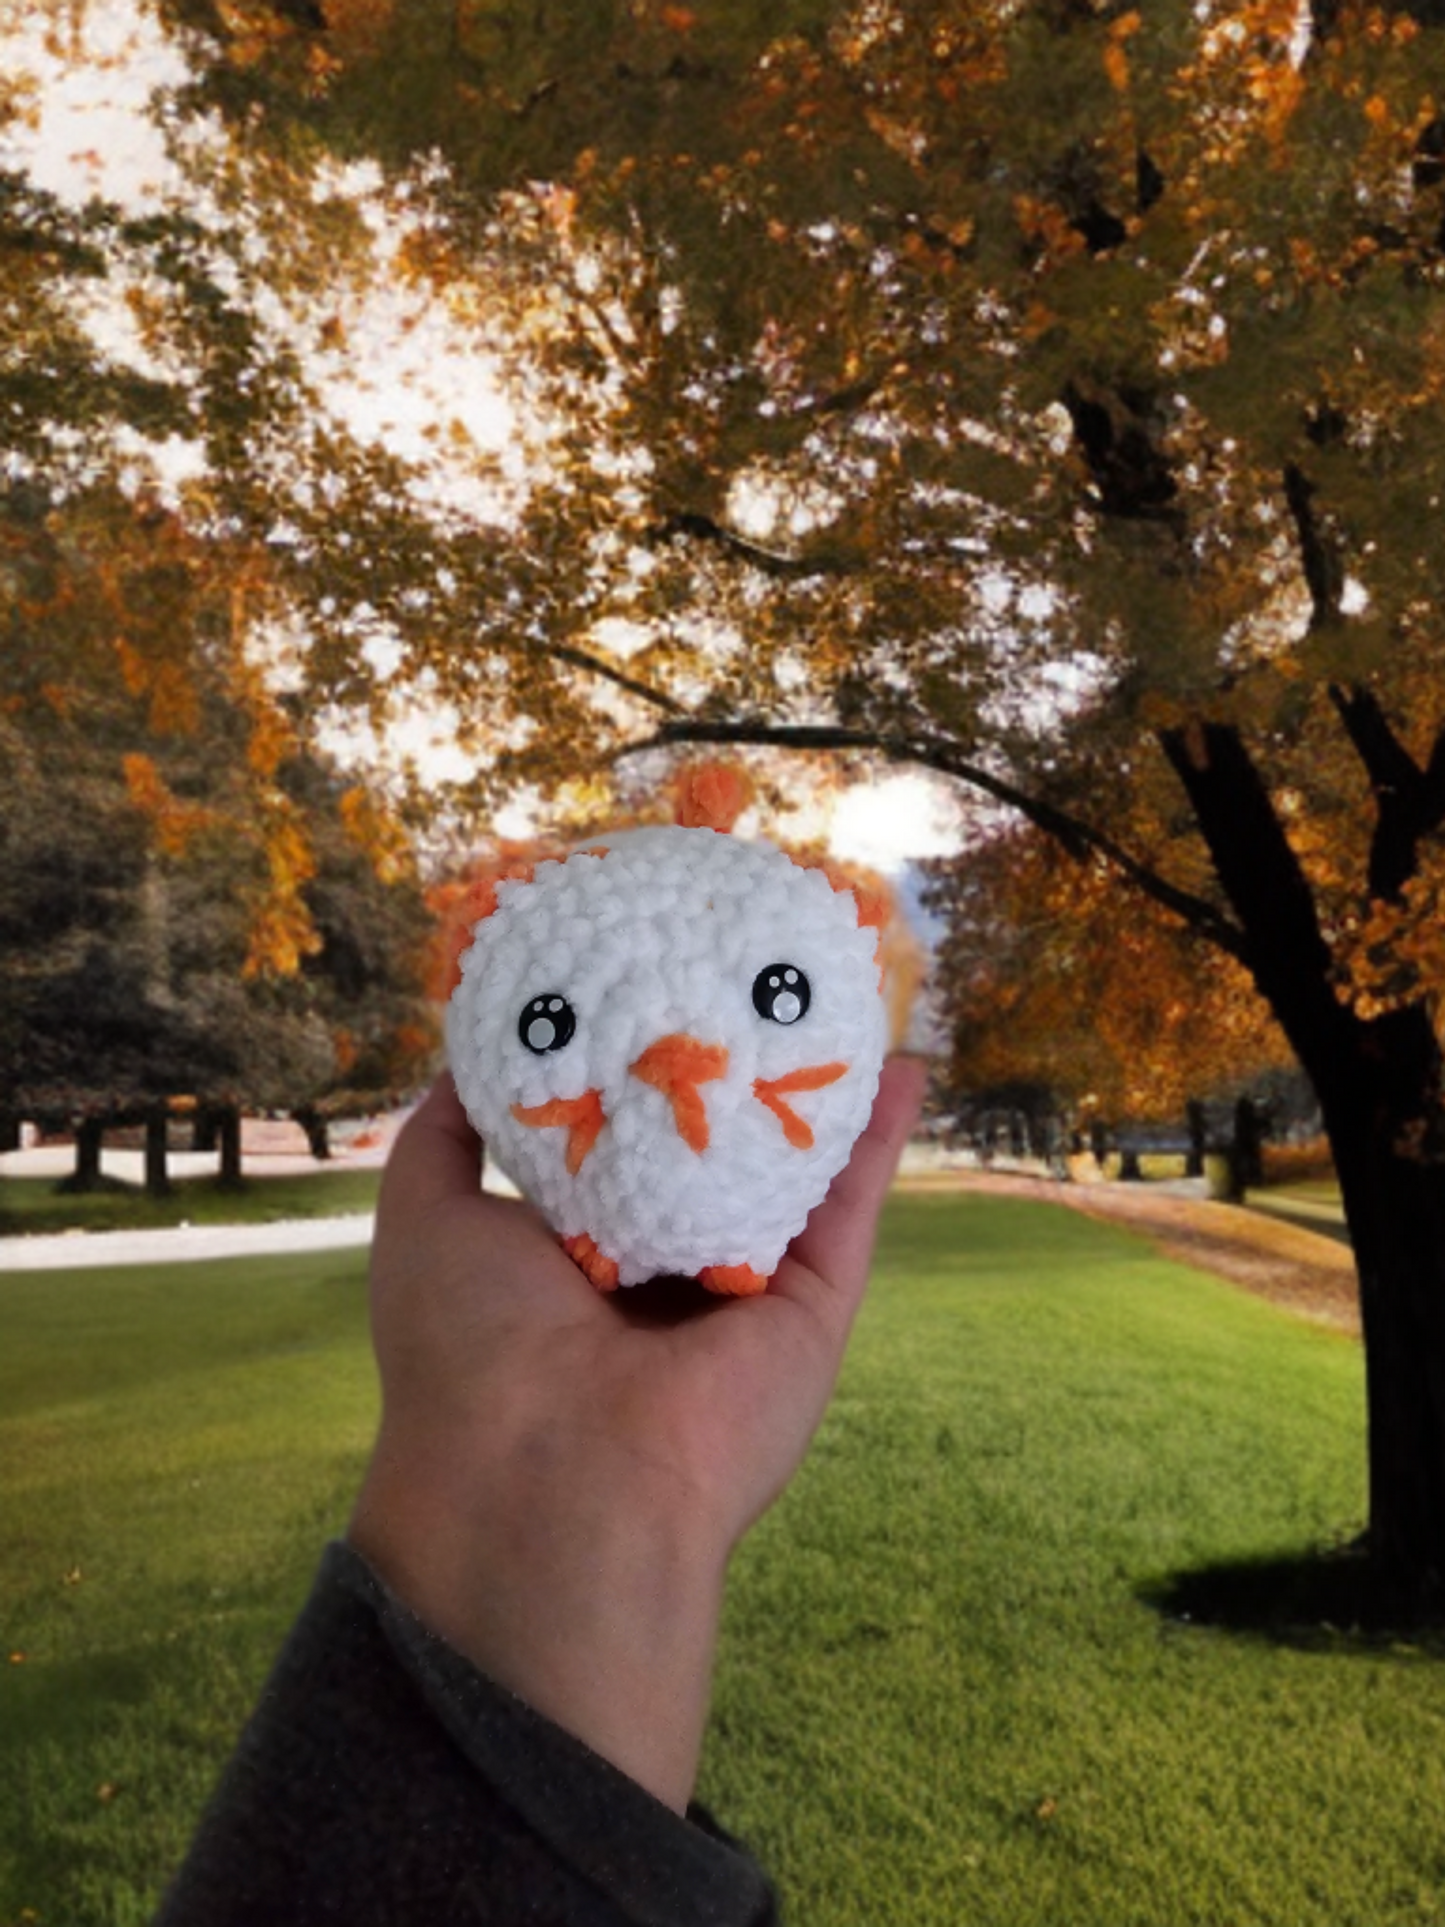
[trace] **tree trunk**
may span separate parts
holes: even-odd
[[[67,1192],[86,1192],[100,1189],[103,1183],[101,1155],[106,1124],[106,1120],[99,1116],[85,1116],[78,1123],[75,1133],[75,1165],[72,1173],[59,1188]]]
[[[1134,1182],[1142,1182],[1143,1176],[1139,1152],[1135,1150],[1122,1150],[1118,1177],[1119,1181]]]
[[[1234,730],[1210,726],[1166,734],[1162,743],[1190,798],[1220,880],[1249,939],[1249,966],[1320,1099],[1358,1267],[1366,1370],[1369,1509],[1367,1544],[1382,1610],[1408,1617],[1445,1613],[1445,1100],[1445,1068],[1429,1010],[1422,1002],[1367,1022],[1340,1003],[1312,897],[1259,776]]]
[[[169,1196],[172,1189],[168,1172],[168,1113],[164,1103],[147,1108],[144,1121],[144,1189],[151,1198],[163,1198]]]
[[[243,1184],[241,1153],[241,1121],[239,1108],[228,1105],[217,1108],[214,1114],[220,1154],[217,1182],[224,1189],[240,1189]]]
[[[1186,1103],[1186,1120],[1189,1140],[1184,1173],[1186,1178],[1195,1179],[1202,1178],[1205,1174],[1206,1142],[1206,1112],[1203,1104],[1196,1099]]]
[[[1251,1098],[1244,1096],[1237,1101],[1234,1113],[1234,1152],[1243,1189],[1256,1188],[1264,1183],[1263,1146],[1268,1130],[1268,1121],[1260,1106]]]
[[[1369,1553],[1383,1580],[1387,1603],[1406,1613],[1445,1610],[1445,1110],[1441,1104],[1442,1058],[1428,1014],[1417,1005],[1361,1027],[1365,1046],[1351,1076],[1325,1107],[1325,1119],[1358,1267],[1366,1366],[1369,1461]]]
[[[1263,1130],[1258,1108],[1249,1097],[1241,1097],[1234,1107],[1231,1136],[1227,1152],[1225,1201],[1243,1203],[1249,1189],[1258,1187],[1263,1181],[1262,1143]]]
[[[216,1151],[218,1130],[216,1113],[212,1105],[200,1104],[194,1113],[192,1132],[192,1150],[200,1154]]]
[[[327,1119],[311,1106],[305,1106],[293,1112],[293,1118],[306,1134],[311,1155],[318,1160],[330,1159],[329,1128]]]

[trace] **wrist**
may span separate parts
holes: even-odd
[[[416,1615],[495,1682],[518,1695],[680,1813],[691,1797],[706,1719],[727,1551],[678,1490],[646,1473],[623,1481],[603,1466],[591,1476],[548,1462],[549,1453],[514,1454],[485,1480],[472,1469],[462,1487],[449,1468],[466,1460],[440,1440],[400,1444],[383,1428],[347,1537]]]

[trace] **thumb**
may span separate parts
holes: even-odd
[[[848,1164],[835,1177],[827,1195],[793,1243],[769,1290],[810,1304],[840,1336],[845,1335],[864,1293],[873,1248],[878,1215],[919,1110],[926,1079],[926,1064],[920,1059],[896,1054],[885,1062],[869,1123],[856,1142]]]
[[[474,1196],[480,1188],[484,1149],[464,1111],[450,1073],[444,1071],[398,1135],[386,1163],[378,1204],[378,1223],[389,1223],[394,1216],[428,1209],[453,1196]]]

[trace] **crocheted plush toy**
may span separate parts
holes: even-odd
[[[598,1289],[632,1285],[662,1274],[696,1277],[714,1293],[759,1293],[869,1119],[889,1032],[878,949],[887,902],[831,868],[728,833],[746,797],[738,773],[711,766],[684,779],[677,824],[625,829],[484,878],[467,909],[471,937],[447,1011],[447,1050],[459,1095],[489,1154],[542,1211],[568,1252]]]

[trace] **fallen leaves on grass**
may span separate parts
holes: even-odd
[[[950,1174],[946,1186],[935,1180],[913,1182],[904,1188],[1014,1195],[1051,1203],[1143,1232],[1165,1256],[1209,1272],[1310,1320],[1358,1335],[1360,1327],[1354,1256],[1344,1243],[1293,1224],[1287,1224],[1239,1206],[1149,1192],[1147,1187],[1112,1183],[1070,1184],[1023,1175],[971,1172]]]

